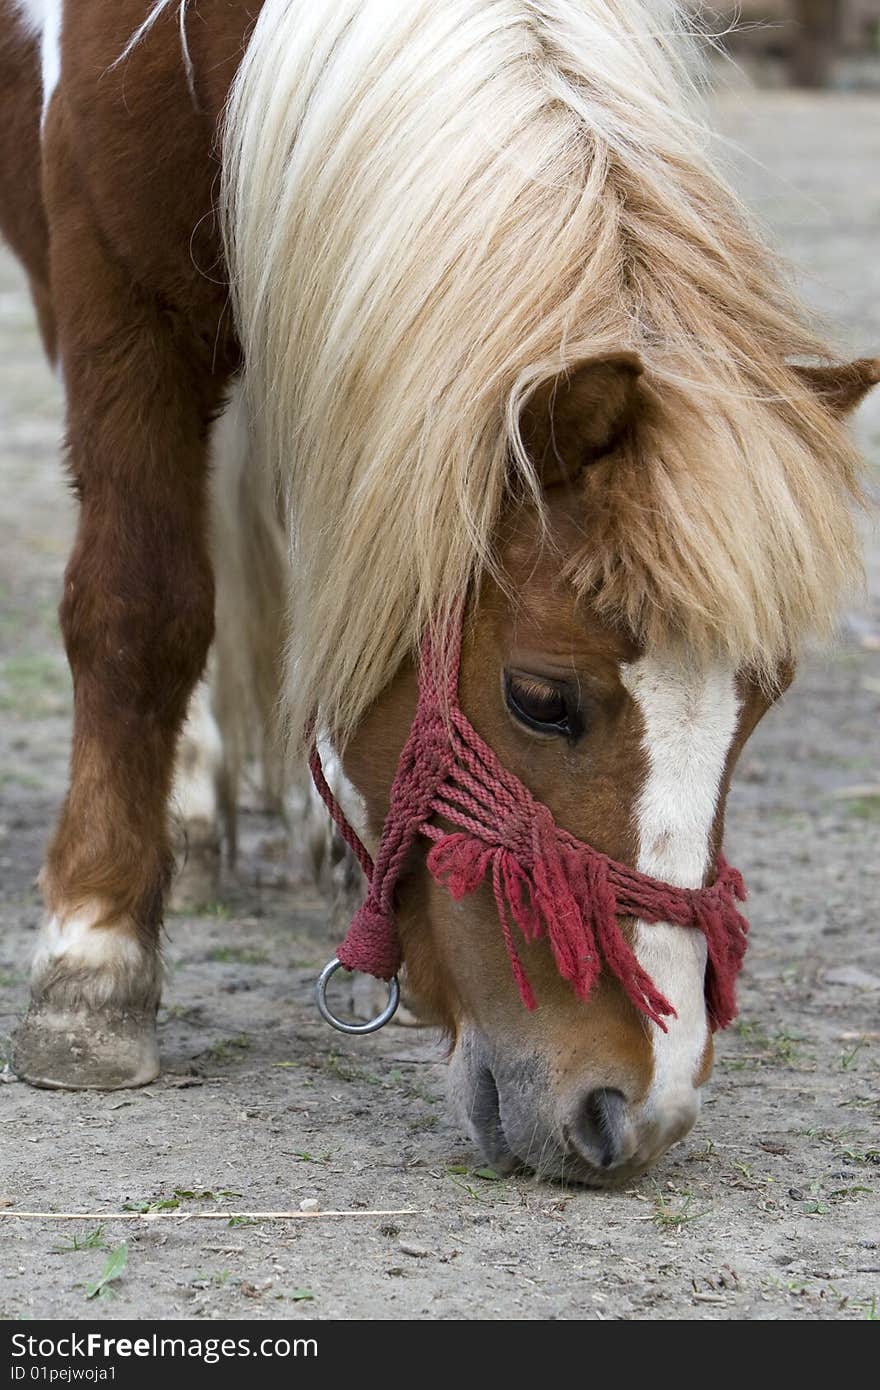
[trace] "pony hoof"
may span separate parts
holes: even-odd
[[[39,1088],[112,1090],[144,1086],[156,1078],[160,1070],[155,1010],[125,1010],[120,1008],[64,1009],[44,1002],[32,1004],[13,1040],[12,1068],[22,1081]]]
[[[169,898],[169,907],[172,912],[189,912],[216,902],[219,896],[221,857],[219,840],[213,834],[204,837],[192,835],[180,849],[177,856],[177,868],[171,887]]]

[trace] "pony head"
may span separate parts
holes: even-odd
[[[717,871],[726,795],[740,750],[794,674],[793,653],[781,652],[773,664],[739,665],[708,641],[704,648],[683,636],[654,643],[609,609],[581,567],[591,565],[599,542],[590,530],[617,524],[634,537],[643,509],[657,513],[644,491],[656,395],[630,353],[587,364],[574,376],[535,397],[523,418],[545,497],[540,515],[534,505],[512,506],[498,531],[499,574],[485,577],[467,613],[456,702],[505,770],[547,809],[560,828],[608,859],[693,891]],[[485,839],[457,837],[474,863],[454,863],[444,875],[443,847],[457,848],[455,828],[482,816],[497,827],[506,814],[504,787],[474,799],[468,775],[434,804],[433,824],[451,832],[431,850],[430,841],[418,838],[396,884],[394,907],[408,992],[422,1016],[441,1025],[452,1040],[452,1092],[461,1115],[485,1154],[499,1170],[529,1166],[547,1176],[607,1186],[630,1180],[688,1132],[698,1115],[701,1089],[713,1069],[713,1020],[707,1002],[707,937],[696,926],[641,920],[633,913],[621,921],[622,934],[650,983],[671,1011],[653,1016],[607,959],[585,993],[566,980],[552,932],[517,933],[511,972],[512,885],[500,910]],[[416,707],[416,666],[408,665],[377,700],[347,747],[345,766],[367,803],[369,829],[379,839],[391,799],[391,785]],[[851,408],[878,377],[877,363],[793,374],[792,390],[812,391],[835,414]],[[612,506],[633,508],[633,520],[609,516]],[[564,885],[557,887],[556,908],[564,906]]]

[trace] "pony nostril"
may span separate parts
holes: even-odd
[[[570,1131],[571,1137],[582,1154],[597,1167],[604,1169],[610,1168],[622,1158],[626,1137],[626,1120],[627,1102],[622,1092],[612,1088],[598,1088],[589,1093],[576,1116]]]

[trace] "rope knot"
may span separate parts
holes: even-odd
[[[393,913],[388,911],[377,899],[372,891],[353,918],[344,942],[337,952],[337,957],[347,970],[364,972],[388,982],[397,974],[401,964],[401,952]]]
[[[421,759],[438,770],[449,766],[449,739],[445,724],[438,711],[421,722],[418,752]]]
[[[532,840],[532,829],[519,804],[503,809],[499,808],[497,822],[494,828],[500,846],[520,860],[528,859]]]

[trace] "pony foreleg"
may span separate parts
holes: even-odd
[[[31,1009],[16,1038],[14,1065],[22,1078],[39,1085],[110,1088],[143,1084],[157,1075],[159,1065],[155,1021],[162,980],[159,940],[164,898],[172,868],[168,807],[176,743],[191,689],[200,675],[212,634],[213,596],[207,552],[198,543],[198,521],[169,496],[160,514],[178,517],[162,540],[141,510],[141,500],[127,492],[120,525],[109,514],[123,499],[86,487],[77,545],[68,568],[61,620],[74,680],[74,724],[70,790],[42,877],[48,917],[33,964]],[[132,561],[131,538],[141,531],[146,549],[136,574],[119,572]],[[118,554],[118,537],[128,539]]]
[[[162,980],[159,934],[172,863],[168,809],[177,740],[213,637],[214,589],[208,542],[207,436],[225,384],[212,371],[211,345],[183,331],[164,305],[137,289],[108,251],[75,184],[75,159],[53,160],[49,189],[52,277],[68,409],[70,468],[81,503],[78,533],[66,574],[60,618],[74,684],[74,722],[69,791],[42,878],[48,914],[34,962],[31,1008],[15,1039],[14,1066],[24,1080],[43,1086],[112,1088],[145,1084],[157,1074],[159,1065],[155,1021]]]

